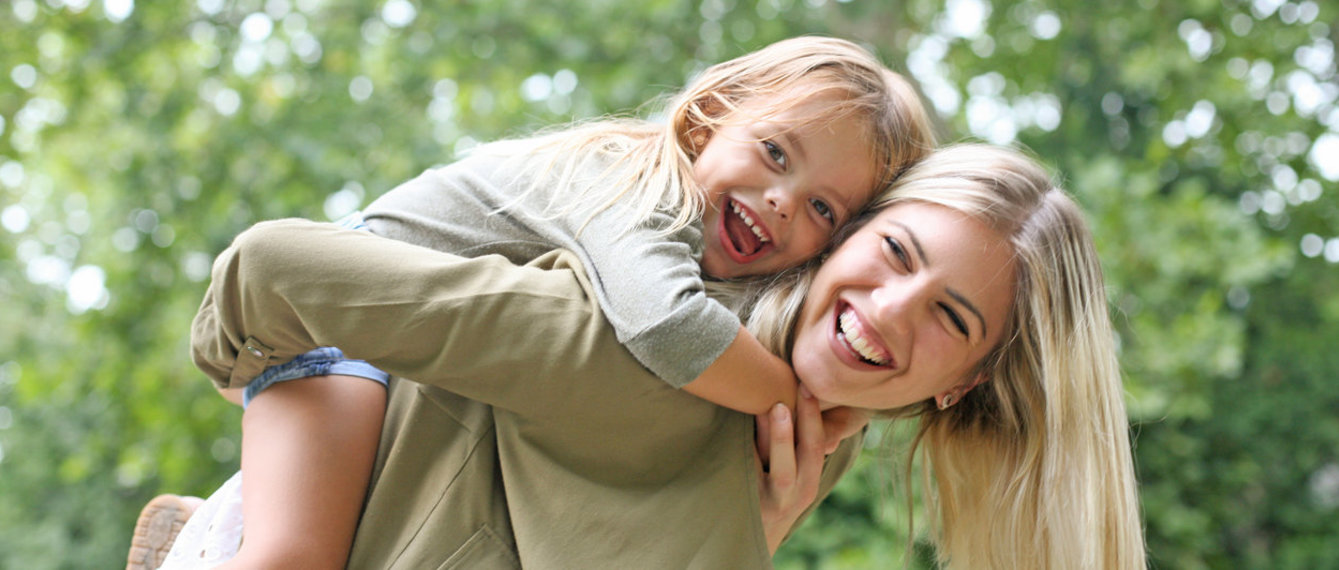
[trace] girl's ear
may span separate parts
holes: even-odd
[[[718,92],[712,91],[708,91],[699,96],[695,103],[701,116],[714,120],[722,119],[728,108],[723,99],[724,95]]]
[[[697,126],[690,132],[691,155],[695,157],[701,154],[702,151],[710,140],[710,128],[705,126]]]
[[[708,92],[696,98],[693,104],[695,111],[687,115],[688,123],[686,131],[688,135],[687,141],[690,146],[689,151],[694,158],[700,154],[710,140],[715,130],[715,124],[724,114],[726,110],[725,104],[719,99],[719,94]]]

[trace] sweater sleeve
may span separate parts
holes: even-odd
[[[601,306],[624,346],[655,375],[675,387],[681,387],[697,378],[719,357],[736,337],[740,324],[739,318],[725,306],[707,296],[699,264],[702,236],[700,226],[694,225],[671,232],[664,231],[672,221],[668,214],[659,211],[643,223],[631,229],[627,229],[627,215],[615,207],[594,217],[577,235],[576,240],[584,257]]]
[[[259,223],[241,234],[215,261],[210,287],[192,326],[191,344],[194,361],[220,388],[241,387],[268,366],[284,363],[318,346],[340,346],[350,358],[362,359],[394,375],[414,378],[506,410],[547,414],[576,397],[571,379],[593,377],[596,372],[637,375],[643,369],[618,345],[589,291],[576,258],[565,251],[542,257],[529,266],[517,266],[499,256],[464,258],[363,232],[301,219]],[[544,370],[541,383],[521,371]]]

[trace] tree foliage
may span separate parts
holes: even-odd
[[[1339,89],[1334,52],[1336,5],[1312,0],[940,1],[731,0],[555,3],[526,0],[459,1],[216,0],[137,4],[130,0],[14,0],[0,5],[0,326],[0,568],[118,567],[138,508],[157,492],[207,493],[237,466],[239,411],[221,402],[188,360],[185,337],[212,259],[237,232],[258,220],[287,216],[335,218],[477,142],[607,113],[635,113],[709,64],[796,34],[821,33],[859,40],[919,84],[952,140],[968,138],[1025,145],[1048,163],[1089,212],[1106,269],[1127,380],[1151,560],[1167,568],[1315,568],[1339,559],[1339,358],[1329,346],[1339,335],[1339,188]],[[884,453],[875,448],[780,555],[780,567],[868,568],[900,565],[907,545],[906,498]],[[918,545],[910,557],[925,567],[933,555]]]

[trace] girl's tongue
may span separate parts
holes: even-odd
[[[730,241],[738,252],[744,256],[752,255],[762,248],[764,242],[760,239],[739,215],[728,211],[725,215],[725,228]]]
[[[749,210],[733,200],[727,200],[726,209],[723,213],[722,221],[725,232],[733,247],[744,258],[756,255],[771,241],[765,230],[756,225]]]

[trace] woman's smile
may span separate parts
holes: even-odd
[[[825,405],[844,405],[874,409],[893,409],[921,402],[967,381],[978,363],[999,341],[1012,300],[1015,272],[1012,249],[999,234],[979,220],[941,206],[912,201],[887,206],[837,247],[817,272],[802,309],[791,354],[795,372],[805,386]]]
[[[845,302],[839,302],[835,304],[832,318],[834,325],[832,338],[834,349],[842,359],[848,360],[853,367],[867,366],[871,369],[882,368],[896,370],[896,359],[886,347],[876,331],[870,330],[853,306]]]

